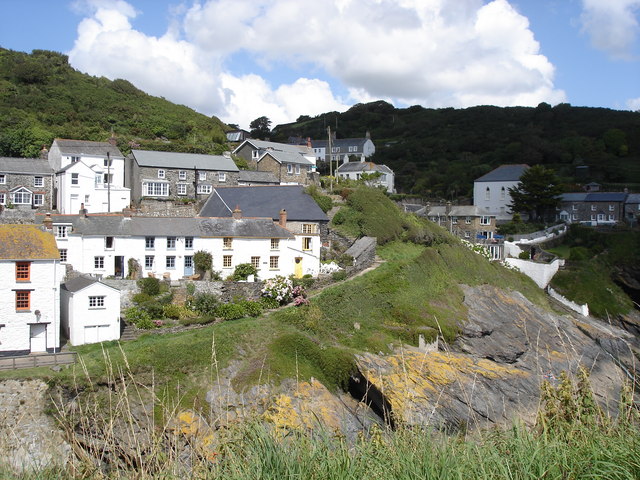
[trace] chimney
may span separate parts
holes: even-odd
[[[367,130],[365,136],[368,139],[372,138],[371,137],[370,132],[371,131]]]
[[[242,217],[242,211],[239,206],[240,205],[236,205],[236,206],[232,213],[232,218],[235,219],[241,219]]]
[[[109,144],[115,147],[116,145],[117,147],[117,139],[113,131],[113,129],[112,127],[111,134],[111,135],[108,141]]]
[[[446,204],[445,209],[445,215],[448,216],[449,216],[451,211],[452,205],[450,201],[449,200]]]
[[[48,160],[48,150],[45,145],[42,145],[42,147],[40,153],[40,159]]]
[[[311,139],[310,137],[307,137],[307,147],[312,148],[312,144]]]
[[[282,227],[286,227],[287,221],[287,213],[285,209],[281,209],[279,213],[279,225]]]
[[[52,230],[53,224],[53,222],[50,213],[46,213],[45,218],[43,221],[43,224],[47,231],[48,230]]]
[[[132,217],[133,209],[130,207],[125,207],[124,209],[123,207],[122,213],[124,218],[130,218]]]
[[[81,207],[79,211],[79,215],[84,218],[86,218],[88,213],[86,209],[85,208],[85,204],[83,203],[81,203]]]
[[[231,158],[231,152],[229,151],[224,151],[223,154],[224,157],[227,158]]]

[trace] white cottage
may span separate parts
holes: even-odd
[[[57,208],[62,214],[77,213],[83,203],[85,208],[92,212],[120,212],[131,204],[131,194],[130,189],[125,187],[125,161],[124,157],[117,147],[108,142],[98,142],[75,140],[55,139],[48,153],[48,159],[49,163],[56,173],[55,185],[57,192]]]
[[[120,291],[93,278],[81,276],[65,282],[61,287],[61,324],[64,332],[72,345],[80,345],[120,339],[120,302],[121,298]]]
[[[59,255],[54,236],[36,225],[0,225],[0,313],[0,356],[21,355],[32,353],[57,352],[60,347],[60,323],[59,286],[65,272],[60,263]]]
[[[530,167],[525,164],[516,164],[514,165],[503,165],[480,177],[474,181],[474,205],[479,207],[483,213],[495,215],[498,221],[506,221],[512,218],[509,207],[512,201],[511,197],[509,193],[509,188],[515,188],[520,182],[521,175]]]

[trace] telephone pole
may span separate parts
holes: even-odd
[[[332,159],[332,139],[330,126],[327,127],[328,139],[328,148],[327,146],[329,162],[330,170],[330,189],[332,194],[333,192],[333,180]]]

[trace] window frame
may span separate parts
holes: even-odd
[[[31,299],[31,290],[15,290],[15,311],[30,311],[31,307],[30,301]]]
[[[279,270],[279,256],[270,256],[269,261],[269,269],[272,270]]]
[[[165,257],[165,268],[168,269],[175,269],[176,267],[176,256],[174,255],[170,255]]]
[[[229,250],[233,249],[233,238],[231,237],[223,237],[223,249],[225,250]]]
[[[157,237],[151,236],[145,236],[145,250],[154,250],[155,248],[155,238]]]
[[[105,257],[103,256],[94,256],[94,270],[103,270],[105,269],[104,264],[105,266],[104,261]]]
[[[144,266],[145,270],[152,270],[154,267],[155,255],[145,255],[145,262]]]
[[[61,263],[67,263],[68,261],[68,249],[66,248],[61,248],[63,249],[58,249]]]
[[[302,242],[302,250],[307,251],[312,250],[312,237],[303,237]]]
[[[176,191],[177,195],[186,195],[187,193],[187,184],[183,183],[180,183],[176,184]]]
[[[36,187],[44,187],[44,177],[42,176],[34,176],[33,182],[33,186]]]
[[[44,194],[33,194],[33,206],[37,206],[36,207],[45,205],[44,204]]]
[[[218,172],[218,181],[221,182],[226,182],[226,173],[224,172]]]
[[[232,257],[234,256],[230,255],[223,255],[223,260],[222,267],[225,268],[232,268],[233,262]]]
[[[6,183],[6,174],[0,174],[0,183],[1,185],[5,185]]]
[[[157,174],[157,178],[160,179],[166,179],[166,170],[164,169],[158,169]]]
[[[184,245],[186,250],[192,250],[194,247],[194,237],[184,237]]]
[[[251,256],[251,260],[250,262],[252,266],[256,269],[259,269],[260,267],[260,256]]]
[[[211,194],[213,189],[212,185],[204,184],[198,184],[197,187],[197,191],[196,193],[200,195],[209,195]]]
[[[143,183],[142,194],[143,196],[158,197],[165,197],[169,196],[169,183],[163,182],[155,182],[147,181]]]
[[[173,236],[168,236],[170,237],[166,237],[166,249],[169,250],[175,250],[176,248],[177,241],[177,237]]]
[[[16,282],[30,282],[31,262],[18,261],[20,262],[15,262],[15,278]]]
[[[280,243],[280,239],[278,238],[271,238],[270,245],[270,250],[273,251],[278,251],[279,249]]]
[[[71,173],[71,185],[74,186],[78,186],[79,184],[79,173]]]
[[[178,175],[178,179],[181,180],[186,180],[187,178],[187,174],[186,170],[179,170]]]
[[[104,309],[105,307],[105,300],[106,296],[102,295],[96,295],[94,296],[89,296],[88,298],[89,304],[88,308],[91,309]]]

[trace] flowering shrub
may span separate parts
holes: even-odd
[[[337,263],[333,262],[328,262],[330,263],[324,263],[320,265],[320,273],[324,274],[333,273],[342,270],[342,269]]]
[[[488,260],[492,259],[489,249],[482,245],[478,244],[474,244],[466,240],[462,239],[460,240],[464,245],[475,253],[482,256]]]
[[[164,323],[162,320],[153,320],[153,324],[157,327],[161,327]]]
[[[274,299],[281,305],[288,303],[292,300],[293,285],[291,280],[282,276],[276,276],[275,278],[266,280],[264,286],[261,291],[261,296]]]
[[[299,285],[295,287],[294,287],[292,291],[293,300],[295,306],[308,305],[309,301],[306,297],[306,293],[303,288],[303,287]]]

